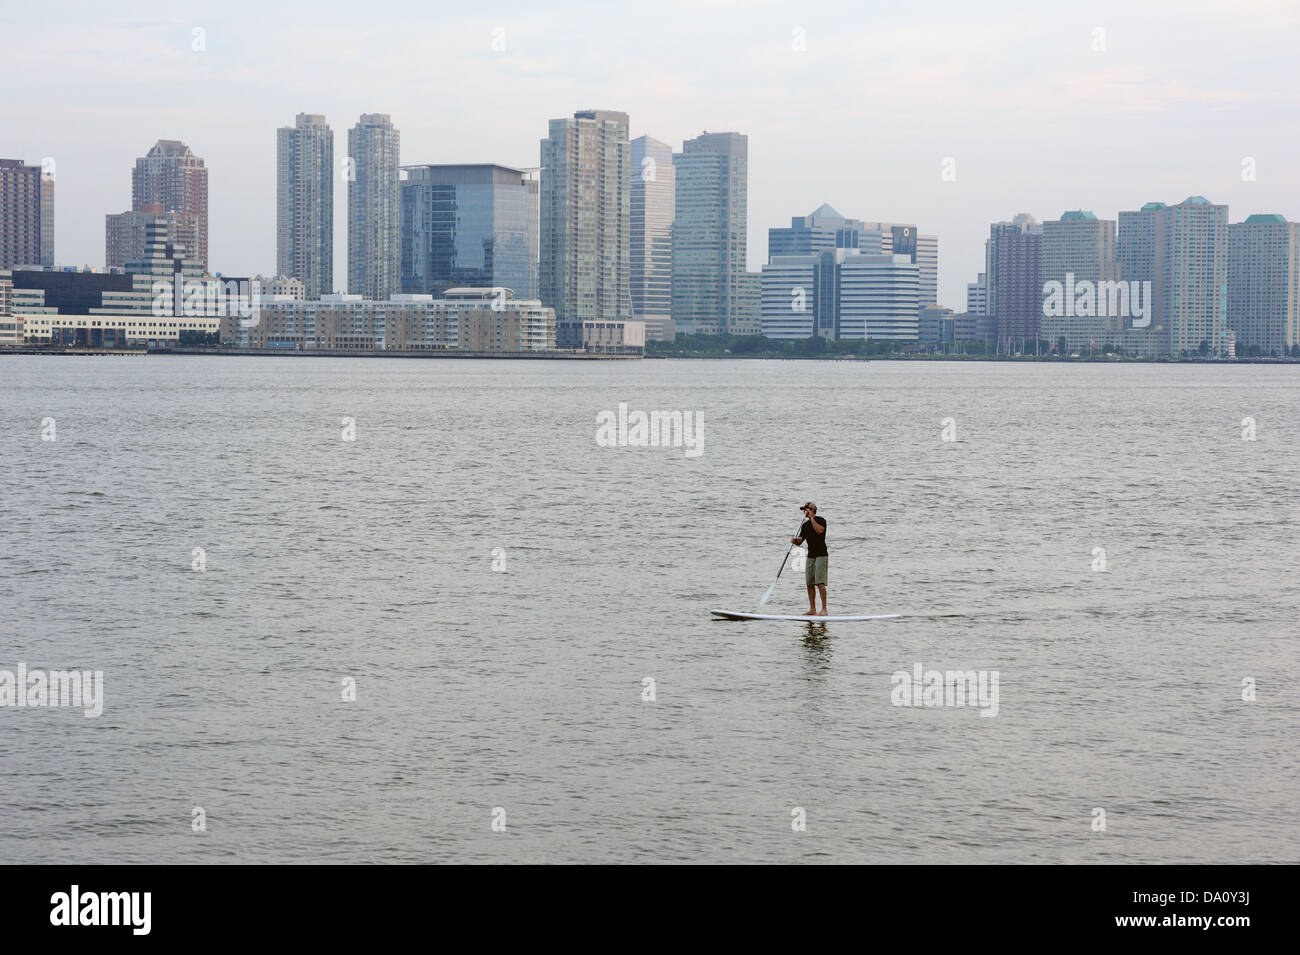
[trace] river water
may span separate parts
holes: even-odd
[[[0,668],[102,671],[102,716],[73,707],[0,707],[0,862],[1299,862],[1300,366],[723,361],[576,362],[219,357],[75,358],[0,356]],[[820,625],[713,621],[709,609],[757,610],[810,497],[828,521],[831,613],[902,613],[898,620]],[[896,684],[917,668],[997,677],[996,706],[901,706]],[[597,416],[615,417],[643,410],[690,413],[694,447],[635,447],[597,437]],[[805,610],[801,571],[787,568],[766,611]]]

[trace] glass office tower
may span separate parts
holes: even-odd
[[[493,164],[470,165],[428,165],[404,167],[405,177],[401,183],[401,286],[403,293],[440,295],[450,287],[510,288],[518,299],[535,299],[537,294],[538,180],[531,172]]]

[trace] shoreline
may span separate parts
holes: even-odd
[[[618,355],[566,352],[461,352],[450,350],[437,352],[333,349],[294,350],[283,349],[215,349],[193,348],[118,349],[2,347],[0,355],[31,355],[51,357],[131,357],[176,356],[435,359],[485,360],[489,359],[591,361],[685,360],[690,361],[805,361],[859,363],[879,361],[902,362],[968,362],[1137,365],[1148,364],[1232,365],[1300,365],[1300,358],[1255,357],[1230,359],[1202,358],[1089,357],[957,355],[884,354],[867,357],[848,355],[774,355],[664,354]]]
[[[1083,358],[1066,358],[1054,356],[922,355],[876,355],[868,357],[821,355],[714,355],[710,354],[678,355],[646,354],[645,359],[700,360],[828,361],[859,363],[882,361],[907,362],[984,362],[1017,363],[1108,364],[1114,365],[1135,364],[1200,364],[1223,365],[1259,364],[1278,365],[1300,365],[1299,358],[1267,358],[1259,357],[1228,359],[1198,358],[1143,358],[1135,357],[1115,358],[1102,356]]]
[[[443,359],[500,359],[614,361],[641,360],[642,355],[615,355],[563,352],[487,352],[368,350],[336,349],[293,350],[287,349],[222,349],[188,348],[112,349],[71,348],[56,349],[45,348],[17,347],[13,348],[0,348],[0,355],[20,354],[53,357],[132,357],[173,356],[366,358]]]

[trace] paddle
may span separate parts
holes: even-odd
[[[760,601],[760,606],[765,605],[771,597],[777,582],[778,582],[794,546],[793,539],[782,562],[777,575],[772,584],[764,595]],[[800,529],[802,529],[803,521],[801,523],[797,529],[795,536],[797,536]]]

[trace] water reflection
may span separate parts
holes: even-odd
[[[822,681],[830,668],[832,648],[827,624],[810,622],[801,626],[803,647],[807,651],[804,657],[807,668],[807,676]]]
[[[826,623],[809,622],[804,627],[804,645],[811,650],[829,652],[829,643],[826,638],[830,635]]]

